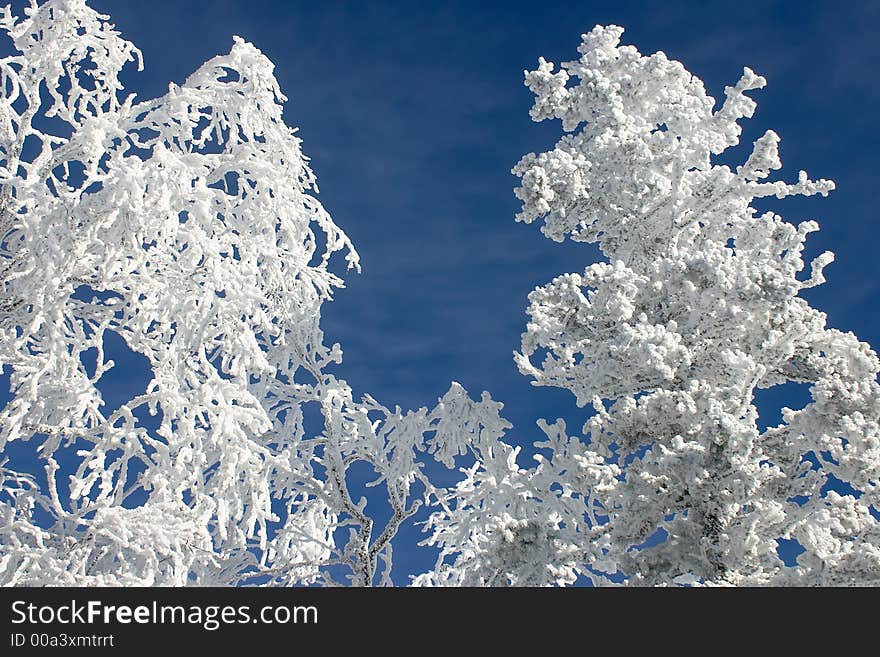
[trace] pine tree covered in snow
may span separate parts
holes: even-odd
[[[531,292],[518,368],[537,385],[568,389],[581,407],[592,404],[596,414],[584,425],[585,440],[567,436],[564,423],[541,424],[547,435],[535,469],[522,469],[512,459],[494,458],[477,465],[448,504],[451,510],[432,516],[433,540],[444,552],[436,570],[420,578],[422,584],[519,585],[573,583],[579,574],[598,584],[622,580],[630,584],[806,585],[880,584],[880,393],[877,355],[854,335],[826,327],[826,317],[798,294],[824,282],[823,269],[834,257],[827,252],[814,259],[806,276],[802,256],[806,236],[819,227],[812,220],[794,226],[773,212],[757,213],[755,199],[829,193],[834,183],[799,174],[796,184],[769,179],[780,166],[777,135],[770,130],[757,140],[745,163],[733,169],[712,160],[740,142],[739,119],[752,117],[756,104],[746,93],[764,86],[765,80],[747,68],[718,109],[699,79],[660,52],[644,57],[632,46],[620,46],[621,27],[597,27],[581,38],[580,57],[557,70],[543,59],[525,78],[534,95],[533,120],[559,119],[566,133],[550,152],[526,155],[516,166],[522,223],[543,222],[542,233],[554,241],[596,242],[607,260],[559,277]],[[783,409],[783,423],[760,431],[754,393],[788,382],[808,383],[811,401],[799,410]],[[777,552],[780,539],[796,540],[804,550],[794,566],[786,566]]]

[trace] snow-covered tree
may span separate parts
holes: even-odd
[[[391,582],[391,538],[420,505],[447,496],[426,477],[424,463],[429,454],[448,464],[474,440],[489,440],[474,407],[497,417],[497,404],[473,404],[456,384],[433,412],[389,410],[368,397],[356,403],[349,386],[327,370],[341,359],[340,345],[325,346],[320,324],[321,306],[343,282],[331,269],[336,253],[357,268],[358,254],[313,194],[318,189],[298,138],[282,119],[283,101],[270,60],[239,37],[228,54],[213,58],[160,98],[138,102],[124,91],[118,75],[128,63],[141,66],[141,53],[83,0],[32,1],[20,17],[7,6],[0,15],[12,52],[0,59],[0,364],[10,378],[10,399],[0,414],[0,584],[101,585],[371,584]],[[148,362],[151,374],[142,392],[114,408],[106,408],[100,381],[115,365],[105,352],[111,337]],[[365,463],[375,472],[375,485],[386,488],[390,519],[377,526],[348,474],[353,466]]]
[[[754,199],[829,193],[834,183],[810,180],[803,170],[794,184],[768,179],[781,166],[776,133],[769,131],[756,141],[746,162],[732,170],[716,158],[740,141],[739,119],[752,116],[756,105],[745,93],[764,86],[765,80],[747,68],[718,109],[699,79],[660,52],[647,57],[620,42],[622,28],[598,26],[582,38],[578,59],[557,70],[543,59],[525,78],[535,97],[533,120],[560,119],[566,133],[550,152],[526,155],[513,170],[521,178],[519,222],[543,221],[542,231],[549,239],[597,243],[607,260],[559,277],[529,294],[529,321],[516,362],[535,385],[570,389],[581,407],[591,404],[596,413],[584,425],[585,440],[567,436],[564,424],[541,424],[546,434],[535,470],[518,467],[513,450],[478,463],[432,522],[432,541],[444,550],[437,568],[419,579],[422,584],[516,585],[570,583],[580,574],[596,584],[835,585],[880,584],[880,392],[877,355],[854,335],[826,327],[826,316],[809,305],[799,292],[824,282],[823,269],[834,257],[827,252],[814,259],[805,277],[802,255],[806,236],[819,228],[812,220],[794,226],[773,212],[757,213]],[[782,424],[761,431],[754,393],[789,382],[808,384],[811,401],[800,410],[782,409]],[[781,539],[796,540],[803,550],[792,567],[777,554]]]

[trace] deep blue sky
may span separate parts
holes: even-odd
[[[341,371],[356,390],[408,408],[433,403],[456,379],[476,395],[485,388],[503,402],[521,437],[532,436],[535,418],[571,410],[568,392],[532,388],[510,359],[524,327],[527,292],[558,274],[583,269],[596,255],[592,246],[552,244],[533,227],[515,223],[514,177],[508,172],[523,153],[549,148],[562,131],[557,123],[534,124],[528,116],[532,95],[522,84],[522,73],[542,55],[557,62],[575,57],[580,34],[596,24],[614,22],[627,28],[624,38],[645,53],[661,49],[701,77],[716,98],[748,65],[768,79],[768,88],[755,94],[759,113],[745,126],[748,143],[771,127],[782,136],[783,175],[793,180],[799,168],[836,181],[839,187],[829,198],[781,201],[777,207],[791,222],[816,217],[823,229],[810,240],[813,252],[831,248],[839,258],[828,270],[830,283],[810,296],[835,326],[855,331],[861,338],[880,346],[876,310],[880,296],[876,275],[875,173],[878,56],[873,41],[880,23],[880,3],[816,3],[436,2],[284,2],[225,0],[202,3],[156,0],[150,3],[95,1],[144,52],[146,70],[135,77],[140,98],[164,92],[169,80],[180,82],[205,59],[229,49],[233,33],[250,40],[276,63],[276,75],[289,99],[285,118],[299,129],[320,184],[322,203],[352,238],[362,257],[363,273],[347,275],[347,287],[324,311],[327,340],[341,342],[346,356]]]
[[[745,140],[749,143],[770,127],[780,134],[784,176],[791,181],[802,167],[813,176],[835,179],[839,188],[827,199],[787,200],[775,206],[789,221],[817,218],[823,230],[811,237],[810,254],[831,248],[839,259],[826,270],[830,283],[810,293],[810,301],[827,312],[830,325],[855,332],[863,340],[880,346],[876,253],[880,230],[875,218],[879,54],[873,42],[880,27],[880,3],[872,2],[475,2],[275,2],[255,0],[116,2],[94,0],[93,6],[112,15],[117,27],[144,52],[145,71],[131,78],[140,99],[163,93],[169,81],[182,82],[203,60],[229,49],[233,33],[251,41],[276,63],[276,74],[289,100],[286,121],[297,126],[318,177],[323,204],[353,240],[362,258],[363,273],[347,275],[347,288],[325,307],[324,326],[328,342],[340,341],[346,356],[340,371],[358,393],[368,392],[387,405],[429,406],[457,379],[476,397],[484,388],[505,404],[505,416],[516,425],[511,439],[529,443],[537,437],[536,418],[565,416],[576,433],[585,417],[566,392],[531,387],[511,361],[524,327],[527,293],[560,273],[581,270],[597,256],[592,246],[552,244],[533,227],[515,223],[514,177],[508,172],[523,153],[548,149],[562,132],[558,123],[534,124],[528,117],[532,96],[522,83],[523,68],[533,68],[539,55],[556,62],[574,59],[580,34],[601,22],[625,26],[624,40],[646,53],[663,50],[701,78],[717,99],[747,64],[768,79],[768,88],[753,95],[760,104],[755,119],[746,123]],[[414,566],[402,544],[397,551],[402,574]]]

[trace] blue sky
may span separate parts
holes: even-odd
[[[662,49],[698,75],[717,98],[747,64],[768,79],[768,87],[754,95],[760,104],[756,118],[746,124],[744,141],[750,142],[770,127],[782,136],[783,175],[793,180],[799,168],[836,181],[839,188],[827,199],[786,200],[776,206],[789,221],[817,218],[823,230],[810,241],[811,251],[834,250],[839,258],[829,269],[829,284],[811,293],[811,301],[828,312],[830,324],[856,332],[862,339],[879,345],[876,308],[880,297],[876,276],[875,170],[878,53],[871,40],[880,22],[880,6],[875,3],[722,3],[420,2],[283,2],[228,0],[192,4],[160,0],[148,3],[99,1],[94,5],[111,13],[117,26],[144,51],[146,71],[132,78],[140,97],[162,93],[170,80],[180,82],[206,58],[229,49],[232,33],[250,40],[274,61],[281,86],[290,99],[285,111],[288,122],[297,125],[319,180],[322,202],[353,240],[362,257],[363,273],[347,275],[347,287],[324,312],[327,339],[340,341],[346,354],[341,371],[357,391],[406,407],[430,404],[456,379],[475,394],[486,388],[503,402],[521,437],[531,436],[535,418],[572,410],[568,392],[533,388],[514,368],[510,353],[519,346],[528,291],[560,273],[581,270],[597,256],[593,246],[551,243],[535,227],[515,223],[514,177],[508,172],[523,153],[547,149],[561,133],[558,123],[533,124],[528,115],[532,94],[522,85],[522,72],[542,55],[556,62],[574,57],[580,34],[598,23],[619,23],[627,29],[624,39],[647,53]]]
[[[583,269],[598,255],[593,246],[551,243],[535,227],[515,223],[514,177],[508,172],[523,153],[548,149],[562,132],[558,123],[534,124],[528,117],[531,98],[521,76],[541,55],[558,63],[575,57],[580,34],[601,22],[625,26],[624,40],[646,53],[663,50],[701,78],[717,99],[747,64],[768,79],[768,88],[753,95],[759,103],[756,118],[746,124],[744,140],[749,143],[770,127],[780,134],[784,176],[791,181],[802,167],[814,177],[833,178],[839,188],[827,199],[789,199],[773,207],[791,222],[817,218],[823,230],[811,237],[809,253],[832,249],[839,259],[826,270],[830,283],[809,293],[810,302],[828,313],[829,325],[854,332],[863,340],[880,346],[876,252],[880,229],[875,219],[878,85],[878,52],[873,40],[880,25],[880,2],[773,2],[311,2],[252,0],[117,2],[93,0],[144,53],[146,71],[129,77],[140,99],[165,92],[168,81],[182,82],[200,63],[231,46],[233,33],[251,41],[276,63],[276,74],[289,100],[286,121],[298,127],[318,178],[323,204],[353,240],[362,258],[363,273],[347,275],[347,287],[325,308],[323,325],[329,342],[340,341],[346,357],[339,371],[359,394],[367,392],[388,405],[429,406],[457,379],[476,397],[484,388],[505,404],[505,415],[516,426],[510,439],[529,443],[537,437],[536,418],[564,416],[574,432],[586,417],[567,392],[533,387],[517,371],[510,354],[519,347],[528,291],[559,274]],[[406,533],[397,551],[399,580],[428,563],[407,553],[413,533]]]

